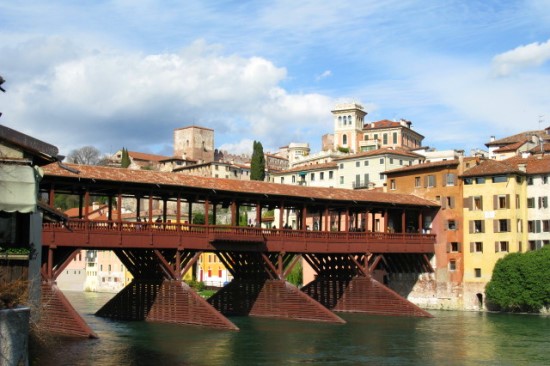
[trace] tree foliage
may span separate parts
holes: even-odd
[[[491,281],[487,284],[486,291],[487,300],[490,308],[497,310],[516,312],[539,312],[541,308],[550,306],[550,247],[546,246],[539,250],[522,253],[512,253],[503,258],[498,260],[494,269]]]
[[[96,148],[92,146],[84,146],[84,147],[77,149],[71,151],[67,156],[67,162],[82,165],[97,165],[101,159],[101,155],[100,151]]]
[[[127,168],[130,166],[131,162],[128,151],[127,149],[123,147],[122,150],[121,163],[121,167],[123,168]]]
[[[250,180],[256,180],[263,181],[265,178],[265,160],[262,143],[258,141],[254,141],[253,146],[253,151],[251,161],[251,171]]]
[[[302,285],[303,283],[303,270],[301,262],[301,260],[299,260],[293,268],[292,270],[287,277],[287,281],[298,287]]]

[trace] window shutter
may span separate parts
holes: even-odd
[[[467,197],[463,199],[463,204],[464,208],[469,208],[467,209],[472,210],[473,204],[473,197]]]
[[[447,184],[447,178],[448,174],[443,174],[443,181],[442,186],[446,186]]]
[[[499,241],[495,242],[495,253],[498,253],[499,251],[499,242],[497,242]]]
[[[470,242],[470,252],[473,253],[475,248],[475,244],[474,242]]]
[[[535,223],[535,231],[536,233],[540,233],[541,231],[541,222],[540,220],[536,220]]]
[[[494,233],[498,233],[500,231],[499,228],[499,220],[495,219],[493,219],[493,231]]]
[[[451,243],[447,243],[447,253],[450,253],[451,251]]]
[[[495,211],[498,207],[498,197],[497,195],[493,195],[493,208]]]
[[[457,245],[458,252],[462,252],[462,243],[460,242],[458,242]]]
[[[510,194],[507,194],[506,197],[506,209],[509,209],[510,207]]]
[[[511,219],[506,219],[507,225],[507,231],[510,232],[512,231],[511,224]]]
[[[481,231],[479,232],[484,233],[485,231],[485,221],[481,221]]]
[[[444,209],[447,207],[446,202],[446,197],[444,196],[443,195],[440,199],[441,208]]]
[[[480,207],[481,205],[480,209],[483,210],[483,196],[480,196]]]
[[[474,227],[475,229],[474,221],[470,220],[469,223],[469,232],[470,234],[474,233]]]
[[[427,188],[428,186],[428,177],[430,176],[424,176],[424,188]]]
[[[450,198],[450,208],[454,208],[455,206],[455,198],[456,197],[452,196]]]
[[[433,175],[433,187],[436,187],[437,185],[437,176],[435,175]]]
[[[454,185],[456,185],[456,174],[450,174],[452,183]]]

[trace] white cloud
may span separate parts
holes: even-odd
[[[146,150],[150,147],[171,141],[173,129],[192,124],[216,129],[216,141],[222,145],[246,136],[259,140],[267,146],[280,146],[288,143],[288,138],[310,137],[305,131],[314,123],[324,120],[330,121],[330,98],[315,94],[291,95],[278,85],[286,78],[286,70],[261,57],[243,57],[235,55],[221,55],[217,47],[198,41],[179,52],[147,55],[127,51],[99,49],[83,49],[63,39],[56,38],[45,41],[52,49],[63,44],[64,56],[55,53],[51,57],[41,49],[33,48],[33,41],[10,51],[15,59],[31,59],[35,56],[41,56],[42,69],[28,69],[25,65],[11,64],[5,76],[11,83],[2,121],[12,121],[14,127],[58,146],[65,154],[72,149],[91,144],[106,152],[124,146],[134,150]],[[10,79],[9,75],[23,74],[25,70],[33,71],[21,79]]]
[[[332,76],[332,74],[331,70],[325,70],[324,72],[316,76],[316,81],[319,81],[328,77]]]
[[[518,70],[539,66],[550,60],[550,40],[542,43],[537,42],[526,45],[520,46],[512,50],[496,55],[493,59],[493,71],[496,76],[507,76]]]

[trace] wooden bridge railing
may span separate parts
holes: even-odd
[[[273,245],[273,248],[302,250],[307,251],[315,245],[355,245],[346,249],[352,251],[360,245],[370,244],[377,245],[380,251],[432,252],[435,241],[435,235],[415,233],[394,233],[351,231],[318,231],[283,229],[271,229],[243,226],[209,225],[203,225],[180,223],[113,221],[85,220],[73,219],[63,223],[45,223],[43,227],[44,236],[44,244],[69,245],[73,239],[87,246],[96,246],[102,240],[110,240],[110,243],[105,243],[105,247],[122,246],[131,246],[130,237],[137,247],[142,247],[146,244],[161,247],[165,244],[172,248],[174,240],[188,247],[190,241],[197,245],[202,241],[201,248],[206,249],[207,243],[220,242],[259,242]],[[72,245],[79,245],[75,241]],[[418,251],[413,247],[418,246]],[[141,240],[142,244],[137,243]]]

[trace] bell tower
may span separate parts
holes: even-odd
[[[364,124],[364,117],[368,114],[364,111],[364,107],[357,103],[345,103],[343,104],[337,104],[331,112],[333,114],[334,124],[334,150],[337,150],[339,147],[349,149],[350,152],[355,153],[359,151],[359,141],[362,137],[362,132]]]

